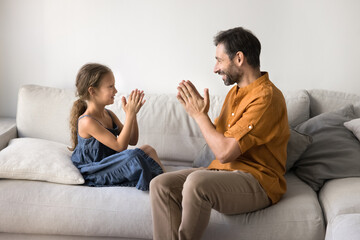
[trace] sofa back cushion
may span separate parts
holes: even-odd
[[[146,102],[144,106],[139,112],[137,117],[139,125],[139,141],[137,146],[148,144],[155,148],[160,158],[165,164],[178,165],[191,165],[200,150],[205,143],[205,141],[199,128],[195,121],[187,115],[184,109],[177,99],[175,94],[149,94],[145,96]],[[213,120],[219,115],[225,96],[210,96],[210,102],[209,117]],[[122,123],[126,117],[121,107],[120,95],[115,100],[115,104],[108,107],[121,119]]]
[[[295,127],[301,123],[306,121],[309,119],[310,115],[309,116],[310,108],[310,100],[308,92],[305,90],[300,90],[296,91],[288,91],[283,93],[286,102],[288,115],[288,120],[290,127],[294,128]]]
[[[182,165],[187,164],[190,166],[204,145],[205,141],[198,126],[193,119],[188,116],[174,94],[145,94],[146,103],[138,114],[139,129],[140,131],[138,146],[148,144],[152,146],[156,149],[159,156],[166,164],[169,161],[172,165]],[[25,85],[19,90],[17,114],[17,126],[20,137],[26,137],[46,139],[66,144],[71,145],[70,139],[69,120],[70,112],[72,105],[76,98],[74,89],[62,89],[32,85]],[[289,124],[294,127],[308,119],[310,102],[308,92],[303,90],[284,93],[288,111]],[[225,96],[220,96],[210,95],[210,102],[209,117],[213,120],[219,115]],[[124,123],[125,115],[121,105],[121,100],[122,94],[118,93],[113,104],[108,106]]]
[[[310,117],[313,117],[325,112],[335,111],[349,104],[354,104],[355,115],[360,118],[360,95],[357,95],[343,92],[333,91],[318,89],[314,89],[308,91],[310,98]]]
[[[140,133],[137,147],[146,144],[153,146],[156,149],[159,156],[165,162],[170,161],[174,164],[182,164],[186,163],[190,166],[201,148],[205,142],[203,138],[200,130],[194,120],[188,116],[174,94],[170,95],[162,94],[156,94],[150,95],[145,96],[146,102],[144,106],[140,111],[138,115],[138,120]],[[71,147],[69,123],[70,112],[73,103],[76,99],[74,90],[53,88],[33,85],[24,85],[19,91],[17,113],[17,125],[19,137],[29,137],[50,140],[66,144]],[[225,96],[211,96],[211,103],[209,115],[212,120],[219,115]],[[115,98],[114,104],[106,107],[113,111],[124,123],[125,115],[121,105],[121,100],[122,94],[118,93]]]
[[[17,114],[16,118],[17,124],[17,128],[19,137],[26,137],[37,138],[55,141],[66,144],[70,146],[69,116],[72,105],[75,100],[75,95],[73,90],[69,90],[31,85],[26,85],[20,88],[18,97]]]

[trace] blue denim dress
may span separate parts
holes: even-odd
[[[135,188],[148,192],[151,179],[163,172],[159,164],[150,157],[142,150],[138,148],[125,150],[121,152],[117,152],[101,143],[93,137],[86,139],[79,136],[78,133],[78,143],[72,155],[71,159],[73,163],[80,171],[85,180],[85,185],[97,187],[112,186],[122,186],[137,187]],[[107,129],[116,136],[119,134],[119,130],[113,120],[113,129]],[[92,117],[88,115],[84,115],[78,119],[80,120],[83,116]]]

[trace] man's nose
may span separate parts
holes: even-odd
[[[214,67],[214,71],[213,69],[214,73],[218,73],[220,69],[219,68],[217,62]]]

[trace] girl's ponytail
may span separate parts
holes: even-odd
[[[76,88],[77,90],[76,95],[80,98],[74,102],[71,112],[70,117],[70,128],[71,132],[72,148],[69,148],[70,151],[74,151],[78,143],[77,133],[78,129],[78,118],[85,112],[87,108],[87,104],[85,100],[89,100],[90,97],[89,92],[89,87],[97,88],[100,84],[100,82],[103,76],[108,73],[111,72],[110,68],[100,64],[96,63],[89,63],[82,66],[77,75],[76,80]]]
[[[75,151],[74,150],[78,143],[77,135],[78,127],[78,118],[86,111],[87,107],[87,102],[80,98],[74,102],[71,112],[70,117],[70,127],[71,133],[72,147],[68,149],[71,151]]]

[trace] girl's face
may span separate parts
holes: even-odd
[[[115,87],[115,80],[112,72],[108,72],[110,73],[105,74],[101,80],[99,86],[96,88],[94,88],[94,94],[93,96],[95,101],[100,104],[105,105],[113,104],[114,102],[114,96],[116,95],[117,91]]]

